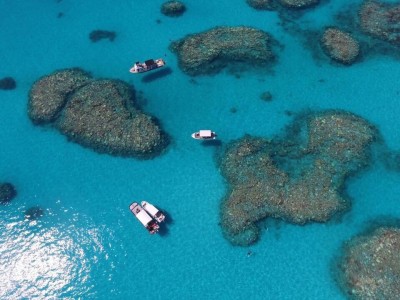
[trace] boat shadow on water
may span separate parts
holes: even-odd
[[[161,69],[158,71],[154,71],[150,74],[143,76],[144,77],[140,80],[144,83],[149,83],[164,77],[169,75],[172,74],[172,69],[168,67]]]
[[[220,140],[203,140],[201,143],[202,146],[207,147],[218,147],[222,146],[222,141]]]
[[[167,211],[163,210],[162,209],[162,212],[165,216],[165,220],[160,224],[160,228],[158,232],[159,235],[163,237],[169,235],[169,226],[174,223],[174,221],[171,216]]]

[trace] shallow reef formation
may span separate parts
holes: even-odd
[[[90,40],[95,43],[103,39],[107,39],[112,42],[113,42],[116,37],[116,32],[112,31],[104,30],[93,30],[89,35]]]
[[[356,60],[360,53],[360,48],[359,44],[350,34],[343,31],[337,28],[327,28],[324,32],[322,36],[320,41],[322,48],[329,57],[334,60],[343,64],[348,65],[352,64]]]
[[[245,64],[247,68],[264,67],[273,61],[274,57],[272,50],[272,37],[267,33],[257,29],[243,26],[237,27],[217,27],[204,32],[187,36],[180,40],[171,43],[170,49],[177,54],[180,68],[186,73],[193,76],[198,75],[214,74],[231,64]]]
[[[17,193],[17,192],[14,186],[10,183],[0,183],[0,204],[5,204],[9,203],[12,199],[16,197]]]
[[[5,77],[1,79],[0,80],[0,89],[3,90],[12,90],[16,88],[16,81],[11,77]]]
[[[391,43],[396,45],[400,45],[400,33],[399,29],[400,23],[400,4],[396,3],[384,3],[376,1],[366,1],[361,7],[359,14],[359,21],[361,29],[366,33],[372,36]]]
[[[246,0],[247,4],[255,9],[260,10],[272,10],[275,8],[274,1],[272,0]]]
[[[93,80],[89,74],[81,69],[77,68],[55,71],[54,73],[43,77],[36,81],[31,88],[29,96],[28,111],[30,119],[36,124],[44,124],[52,122],[57,118],[64,107],[69,96],[76,90],[86,84],[90,81]]]
[[[33,206],[35,207],[31,207],[25,211],[24,216],[26,219],[34,221],[39,219],[44,215],[44,211],[41,207],[37,206]]]
[[[90,77],[87,72],[79,69],[65,69],[43,77],[34,83],[29,95],[28,115],[35,124],[49,124],[58,129],[71,140],[100,153],[107,153],[112,155],[143,158],[150,158],[161,153],[168,144],[168,138],[154,118],[145,114],[137,107],[134,89],[125,82],[117,80],[96,80]]]
[[[320,0],[246,0],[247,4],[255,9],[260,10],[275,10],[281,11],[289,9],[290,10],[299,10],[309,8],[319,4]]]
[[[319,2],[319,0],[279,0],[280,4],[286,7],[294,9],[301,9],[311,7],[317,5]]]
[[[136,156],[143,157],[157,149],[161,149],[164,143],[163,135],[159,127],[150,116],[144,114],[133,106],[134,93],[130,86],[121,81],[107,80],[96,80],[86,85],[77,91],[71,96],[60,117],[56,122],[56,127],[72,140],[84,146],[94,148],[99,152],[125,156]]]
[[[377,137],[377,130],[362,118],[343,111],[327,111],[321,113],[311,114],[298,119],[292,127],[292,134],[283,140],[272,141],[262,138],[246,136],[228,145],[220,160],[220,171],[229,184],[229,190],[221,205],[221,223],[224,235],[232,244],[245,246],[257,241],[259,234],[259,229],[256,223],[267,217],[278,218],[294,224],[305,224],[309,222],[326,222],[339,212],[346,210],[349,206],[349,201],[343,192],[345,179],[370,163],[369,146]]]
[[[168,1],[164,3],[163,3],[161,7],[161,13],[167,16],[172,17],[177,17],[182,15],[186,10],[186,6],[182,2],[178,1]]]
[[[337,281],[344,294],[351,299],[399,299],[400,291],[400,227],[393,227],[382,226],[367,233],[357,236],[353,238],[343,246],[342,256],[335,262],[335,273]]]

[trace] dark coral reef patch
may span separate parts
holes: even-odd
[[[273,10],[275,5],[274,4],[274,0],[246,0],[247,4],[255,9],[260,10]]]
[[[112,31],[104,30],[93,30],[89,35],[90,40],[94,43],[99,41],[103,39],[107,39],[112,42],[113,42],[116,37],[116,32]]]
[[[71,140],[100,153],[107,153],[112,155],[143,158],[150,158],[161,153],[168,144],[168,137],[161,129],[157,121],[152,117],[143,113],[137,106],[134,89],[125,82],[117,80],[95,80],[87,73],[79,69],[69,69],[59,71],[44,77],[35,82],[29,95],[28,115],[35,124],[50,124],[57,128]]]
[[[305,224],[309,222],[325,222],[332,218],[336,213],[345,211],[349,206],[349,201],[343,192],[344,184],[347,177],[369,163],[369,146],[376,138],[377,134],[376,129],[363,119],[350,113],[339,111],[328,111],[317,114],[313,114],[303,118],[299,118],[293,128],[294,135],[281,141],[273,141],[262,138],[247,136],[231,143],[227,148],[220,160],[220,168],[229,185],[229,190],[221,206],[221,222],[224,236],[235,245],[248,245],[256,241],[259,235],[259,229],[255,223],[267,217],[277,218],[295,224]]]
[[[0,89],[3,90],[12,90],[16,88],[16,81],[11,77],[5,77],[1,79],[0,80]]]
[[[320,1],[318,0],[246,0],[247,4],[252,7],[258,10],[274,10],[276,9],[281,11],[283,9],[280,9],[280,8],[292,10],[297,10],[309,8],[318,5]]]
[[[10,183],[0,183],[0,204],[6,204],[16,197],[17,193],[17,192],[14,186]]]
[[[216,74],[228,65],[244,63],[248,68],[259,67],[264,67],[273,61],[274,57],[272,50],[272,46],[273,40],[269,34],[258,29],[241,26],[236,27],[217,27],[204,32],[187,36],[180,40],[171,43],[170,49],[177,54],[180,68],[186,73],[193,76],[197,75]]]
[[[341,255],[334,263],[334,273],[336,280],[344,294],[352,299],[398,299],[400,292],[400,227],[384,225],[356,236],[344,244]]]
[[[32,221],[40,219],[44,214],[44,210],[41,207],[37,206],[33,206],[35,207],[31,207],[25,211],[24,215],[25,219],[31,220]]]
[[[395,45],[400,46],[400,33],[399,29],[400,23],[400,4],[392,3],[384,3],[376,1],[366,1],[361,7],[359,14],[359,23],[363,31],[369,35],[391,43]]]
[[[182,15],[186,10],[186,6],[182,2],[178,1],[168,1],[164,3],[163,3],[161,7],[161,13],[167,16],[172,17],[177,17]]]

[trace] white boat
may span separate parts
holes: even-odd
[[[144,209],[159,223],[163,222],[165,219],[165,215],[153,205],[146,201],[142,201],[141,204]]]
[[[210,130],[199,130],[199,131],[192,134],[192,138],[200,140],[205,140],[216,139],[217,135],[216,133]]]
[[[158,232],[159,228],[159,226],[155,220],[138,204],[138,203],[134,202],[129,207],[131,211],[135,216],[149,232],[150,234],[154,234]]]
[[[136,62],[130,70],[131,73],[142,73],[156,69],[163,67],[166,64],[164,60],[160,58],[155,60],[151,59],[147,60],[143,63],[139,62]]]

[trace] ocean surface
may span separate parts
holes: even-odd
[[[11,76],[18,82],[15,90],[0,92],[0,182],[12,182],[19,194],[10,204],[0,206],[0,299],[346,299],[335,283],[331,268],[334,257],[339,254],[342,243],[361,231],[372,221],[388,217],[400,217],[400,173],[384,167],[379,156],[370,167],[347,182],[346,191],[352,200],[352,207],[341,219],[323,224],[297,226],[275,220],[264,221],[260,242],[248,247],[234,247],[224,238],[219,223],[219,206],[228,188],[219,171],[215,157],[225,144],[246,134],[271,138],[281,134],[297,113],[307,110],[340,109],[355,113],[377,126],[388,149],[400,150],[399,86],[400,66],[398,59],[387,53],[375,53],[348,67],[333,63],[306,41],[305,32],[340,24],[333,16],[340,11],[355,10],[360,1],[352,1],[353,6],[348,6],[348,1],[326,1],[302,14],[288,14],[284,22],[276,11],[255,11],[242,0],[201,1],[184,0],[188,10],[182,17],[170,18],[160,14],[161,0],[80,1],[74,0],[11,1],[0,0],[0,78]],[[143,93],[142,110],[160,119],[163,129],[171,135],[171,144],[163,155],[151,160],[115,157],[98,153],[69,141],[54,129],[34,126],[27,116],[28,92],[36,80],[59,69],[81,66],[95,77],[125,80]],[[216,75],[191,78],[179,69],[176,56],[167,48],[171,42],[191,33],[198,33],[219,25],[250,26],[267,31],[284,46],[277,52],[278,60],[269,73],[252,70],[236,74],[223,71]],[[167,212],[170,220],[160,235],[150,236],[129,211],[130,202],[148,200]],[[133,61],[164,57],[172,72],[156,79],[128,73]],[[191,133],[206,128],[216,130],[223,145],[206,147],[190,137]],[[118,34],[115,41],[90,42],[89,33],[94,29],[112,30]],[[45,211],[43,217],[35,221],[24,219],[24,211],[37,205]],[[267,90],[274,96],[271,102],[262,101],[259,95]]]

